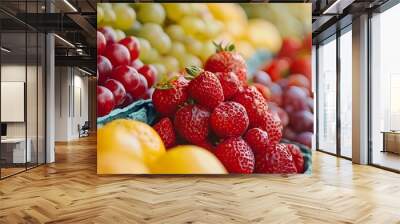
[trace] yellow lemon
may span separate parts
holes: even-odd
[[[124,119],[118,119],[107,124],[103,127],[99,128],[97,138],[97,151],[100,156],[106,154],[110,157],[114,157],[118,159],[124,157],[128,159],[143,161],[145,164],[149,164],[155,161],[160,156],[165,153],[165,148],[161,139],[155,130],[145,123],[137,121]],[[118,163],[117,159],[115,163]]]
[[[259,48],[270,50],[271,52],[275,53],[280,49],[282,44],[282,40],[279,32],[277,28],[271,23],[265,20],[259,19],[253,19],[248,22],[247,33],[246,31],[248,41],[253,44],[253,45],[256,49]]]
[[[219,160],[210,152],[202,148],[196,146],[188,145],[183,146],[178,146],[168,150],[165,154],[152,164],[150,166],[151,172],[157,174],[227,174],[226,170]]]
[[[110,152],[106,152],[104,153],[98,153],[97,158],[97,173],[100,174],[146,174],[150,173],[149,169],[146,164],[142,161],[138,160],[135,156],[124,156],[121,154],[114,154]]]

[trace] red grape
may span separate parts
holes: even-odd
[[[277,106],[273,103],[270,103],[268,109],[270,111],[277,114],[281,121],[282,126],[285,127],[289,124],[289,116],[286,111],[281,108]]]
[[[307,94],[302,88],[294,86],[290,86],[285,92],[283,96],[283,106],[285,110],[289,113],[293,113],[297,111],[306,110],[308,110],[307,95]]]
[[[139,74],[139,84],[136,88],[131,91],[130,92],[135,99],[139,99],[143,97],[146,92],[148,88],[148,84],[146,78],[143,76]]]
[[[302,87],[308,89],[310,89],[310,84],[311,84],[309,80],[303,75],[299,74],[291,74],[293,75],[289,76],[287,85],[290,86],[295,86]]]
[[[155,67],[151,65],[144,65],[137,71],[141,74],[146,78],[148,86],[149,87],[154,86],[152,85],[156,82],[157,72],[157,71]]]
[[[284,130],[283,134],[283,138],[293,141],[295,141],[296,137],[297,137],[297,133],[293,131],[290,127],[285,127]]]
[[[126,95],[123,102],[122,103],[122,104],[118,107],[123,108],[127,106],[128,106],[134,102],[134,99],[130,93],[126,93]]]
[[[291,114],[290,117],[290,125],[294,131],[299,132],[308,131],[312,132],[313,131],[314,117],[312,113],[306,110],[302,110],[304,111],[299,111]]]
[[[122,83],[126,91],[127,92],[134,96],[134,90],[139,86],[140,80],[140,76],[141,76],[135,69],[131,67],[126,65],[122,65],[117,67],[112,70],[110,77],[117,80]]]
[[[106,47],[106,40],[104,36],[101,32],[97,31],[97,54],[99,55],[103,54],[104,50]]]
[[[273,102],[277,104],[279,106],[283,105],[282,104],[282,88],[280,87],[281,86],[275,83],[273,83],[270,85],[271,95],[271,102]]]
[[[104,116],[110,113],[114,107],[115,106],[114,97],[111,91],[105,87],[103,86],[97,86],[97,116],[100,117]]]
[[[126,91],[122,83],[114,79],[108,79],[104,84],[104,86],[110,90],[113,94],[115,103],[117,106],[123,103],[124,99],[126,95]]]
[[[144,65],[142,61],[139,59],[135,59],[137,60],[133,60],[130,64],[130,66],[136,69],[137,70],[138,70]]]
[[[97,62],[98,78],[98,82],[101,84],[105,82],[108,78],[109,75],[112,70],[112,66],[111,62],[105,57],[100,55],[97,58]]]
[[[140,46],[139,42],[135,37],[131,36],[129,36],[119,41],[119,43],[125,46],[129,50],[131,58],[131,60],[136,60],[139,56],[140,50]]]
[[[255,72],[253,78],[253,82],[262,84],[263,85],[267,86],[271,85],[272,81],[270,77],[266,72],[262,71],[261,72],[260,70]]]
[[[313,133],[311,132],[304,132],[300,133],[300,134],[296,136],[295,141],[307,146],[310,148],[311,148],[312,144],[312,139]]]
[[[129,64],[131,60],[129,51],[124,45],[116,43],[112,44],[108,44],[105,50],[104,55],[105,56],[110,60],[113,66],[123,65],[127,65]]]
[[[107,44],[115,43],[117,38],[116,39],[116,34],[114,30],[110,27],[103,27],[97,30],[100,31],[104,36]]]

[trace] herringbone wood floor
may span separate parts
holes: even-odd
[[[96,143],[94,137],[67,144],[57,144],[57,163],[40,167],[7,179],[0,181],[0,223],[165,223],[323,223],[400,223],[400,175],[375,168],[366,166],[353,165],[348,161],[317,152],[314,156],[313,174],[309,176],[301,175],[287,177],[267,175],[235,176],[187,176],[183,177],[171,176],[96,176]]]

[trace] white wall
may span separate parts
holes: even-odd
[[[78,125],[83,125],[88,119],[88,78],[82,75],[85,75],[75,68],[69,67],[56,67],[55,100],[55,141],[68,141],[76,139],[79,137],[78,129]]]

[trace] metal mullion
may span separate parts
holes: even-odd
[[[2,179],[2,176],[1,171],[2,169],[1,154],[2,148],[0,143],[0,179]],[[1,64],[2,60],[2,53],[0,50],[0,84],[1,84],[1,80],[2,74],[1,75],[2,62]],[[0,48],[2,45],[2,34],[1,30],[2,26],[1,24],[3,23],[0,23]],[[0,112],[1,110],[1,85],[0,86]],[[1,119],[1,112],[0,115],[0,124],[2,124]]]
[[[315,133],[316,137],[316,150],[320,149],[319,148],[319,93],[319,53],[319,43],[318,45],[317,43],[315,52],[316,56],[315,58],[316,62],[315,76],[316,81],[315,82],[315,88],[316,92],[315,97],[316,103],[315,107],[316,119]]]
[[[373,158],[372,137],[372,90],[373,92],[372,85],[372,62],[371,58],[372,54],[372,29],[371,25],[372,15],[372,11],[368,11],[368,15],[367,26],[368,27],[367,34],[367,44],[368,48],[367,59],[367,67],[368,65],[367,74],[367,89],[368,87],[367,93],[368,91],[367,100],[367,117],[368,121],[367,128],[368,153],[367,160],[368,160],[368,164],[373,164]]]
[[[24,95],[25,97],[24,104],[24,111],[25,129],[25,170],[27,170],[28,169],[27,164],[27,150],[28,146],[27,137],[27,123],[28,125],[27,118],[27,83],[28,77],[27,79],[28,68],[27,70],[28,62],[28,27],[26,23],[25,30],[25,86],[24,91],[25,91]],[[27,0],[25,2],[25,22],[27,19]]]
[[[341,30],[337,29],[336,36],[336,153],[338,157],[341,157],[341,104],[340,106],[341,100],[341,90],[340,86],[341,82],[341,74],[340,53],[340,31]]]

